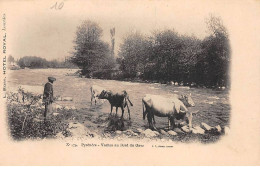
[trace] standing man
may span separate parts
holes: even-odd
[[[48,82],[45,84],[44,89],[43,98],[43,102],[45,106],[44,119],[45,122],[46,120],[47,113],[52,113],[52,104],[54,99],[53,94],[53,82],[56,81],[56,78],[52,77],[48,77]]]

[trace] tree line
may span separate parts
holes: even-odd
[[[194,85],[210,87],[223,86],[230,86],[229,70],[230,60],[230,49],[228,33],[219,17],[211,16],[206,21],[208,27],[209,35],[203,39],[199,39],[194,36],[181,35],[173,29],[159,30],[153,31],[152,35],[146,36],[138,32],[131,33],[125,36],[120,46],[118,54],[118,58],[114,59],[115,28],[111,29],[111,45],[101,40],[103,29],[96,23],[88,20],[83,22],[77,29],[74,50],[70,60],[82,69],[82,74],[88,77],[112,79],[135,79],[153,81],[164,83],[171,82],[187,85]]]
[[[53,60],[49,61],[43,58],[35,56],[25,56],[16,61],[18,66],[19,64],[20,68],[29,68],[33,69],[40,68],[76,68],[78,67],[74,64],[70,62],[70,60],[61,61],[55,60]],[[14,58],[13,60],[11,55],[11,57],[9,56],[10,59],[9,60],[13,62],[14,62]]]

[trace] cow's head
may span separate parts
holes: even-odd
[[[112,92],[104,90],[99,94],[98,98],[101,99],[107,99],[111,93]]]
[[[180,99],[184,104],[185,106],[190,107],[194,107],[195,105],[195,104],[192,98],[191,97],[191,93],[188,95],[181,95]]]
[[[103,99],[107,98],[107,91],[106,90],[102,90],[102,91],[98,96],[99,99]]]

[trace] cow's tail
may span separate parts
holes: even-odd
[[[127,105],[127,100],[128,99],[124,98],[124,107],[128,106]]]
[[[142,99],[143,112],[143,120],[145,120],[146,113],[145,108],[144,100]]]
[[[127,100],[128,100],[131,106],[133,106],[133,105],[128,96],[127,95]]]
[[[90,90],[91,102],[92,105],[92,99],[93,98],[92,94],[93,96],[92,91],[92,87],[91,85]]]
[[[133,106],[132,102],[130,100],[128,95],[126,91],[124,89],[123,93],[124,92],[125,101],[127,99],[129,102],[131,106]]]

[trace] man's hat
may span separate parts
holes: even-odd
[[[52,77],[48,77],[48,80],[51,81],[56,81],[56,78]]]

